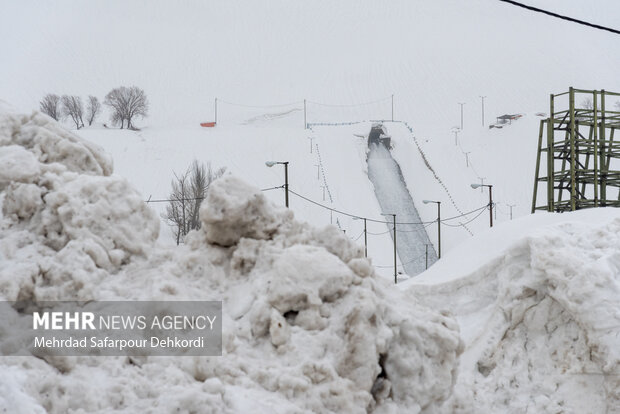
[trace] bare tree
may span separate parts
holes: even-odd
[[[585,98],[581,103],[581,107],[585,109],[592,110],[593,108],[593,103],[592,99],[588,97],[589,98]]]
[[[104,100],[104,104],[110,106],[112,110],[111,120],[114,125],[120,124],[122,130],[126,120],[128,129],[135,129],[132,122],[135,117],[146,117],[148,113],[148,101],[143,90],[137,87],[133,86],[131,87],[123,87],[115,88],[107,94]]]
[[[58,122],[61,117],[60,102],[60,97],[55,94],[46,94],[40,102],[40,110]]]
[[[97,97],[89,95],[88,99],[87,110],[87,120],[90,127],[94,121],[101,111],[101,103],[99,102]]]
[[[225,171],[225,167],[213,170],[210,162],[205,165],[195,159],[183,175],[176,175],[171,184],[172,191],[169,197],[169,204],[166,208],[166,212],[161,216],[168,221],[173,230],[178,245],[190,231],[201,227],[201,223],[199,219],[199,210],[202,202],[205,198],[210,184],[216,179],[223,175]]]
[[[71,96],[63,95],[61,99],[62,105],[62,111],[63,115],[71,118],[75,124],[77,129],[84,127],[83,116],[83,110],[84,110],[82,101],[79,96]]]

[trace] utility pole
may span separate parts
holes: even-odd
[[[481,192],[482,194],[483,190],[482,186],[484,186],[484,180],[487,178],[483,177],[479,177],[479,178],[481,181]]]
[[[510,208],[510,220],[514,219],[513,218],[513,207],[517,206],[515,205],[517,204],[513,205],[508,204],[507,206]]]
[[[493,227],[493,209],[492,190],[493,185],[490,185],[488,186],[489,190],[489,199],[490,217],[490,227]]]
[[[284,162],[285,172],[285,204],[288,209],[289,206],[289,193],[288,174],[288,166],[289,162]]]
[[[365,257],[369,257],[367,255],[367,219],[365,218],[357,217],[353,217],[353,220],[357,220],[362,219],[364,222],[364,241],[365,253]]]
[[[369,257],[367,255],[367,220],[368,219],[364,218],[364,233],[365,257]]]
[[[317,180],[320,180],[320,164],[315,164],[315,165],[317,168]]]
[[[391,97],[391,117],[392,123],[394,120],[394,94],[392,94]]]
[[[464,152],[464,153],[466,157],[466,166],[469,167],[469,165],[468,154],[472,152],[470,151],[468,152]]]
[[[288,209],[289,205],[289,196],[288,175],[288,166],[289,162],[287,161],[268,161],[264,163],[268,167],[272,167],[277,164],[279,164],[284,165],[285,171],[285,182],[284,186],[285,192],[285,204]]]
[[[463,130],[463,105],[464,107],[465,103],[458,103],[461,107],[461,124],[460,129]]]
[[[425,269],[428,269],[428,244],[425,244]]]
[[[484,108],[484,98],[485,100],[486,96],[480,96],[482,103],[482,125],[484,128],[484,117],[485,113]]]
[[[310,153],[313,153],[313,141],[314,137],[307,137],[310,141]]]
[[[397,284],[397,248],[396,235],[397,237],[396,228],[396,214],[393,214],[394,237],[394,276],[395,284]]]
[[[475,189],[479,188],[486,187],[489,189],[489,201],[490,221],[490,227],[493,227],[493,208],[492,191],[492,187],[494,186],[490,185],[479,184],[475,183],[477,184],[471,184],[471,188]]]
[[[458,127],[454,127],[453,131],[455,135],[455,146],[458,146],[458,132],[460,132],[459,128]]]
[[[441,203],[440,201],[428,200],[423,200],[423,203],[426,204],[433,203],[437,204],[438,209],[437,212],[438,235],[438,259],[442,258],[441,257],[441,208],[440,210]]]
[[[323,190],[323,201],[325,201],[325,192],[326,186],[321,185],[323,186],[321,186]]]

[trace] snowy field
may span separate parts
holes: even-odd
[[[212,2],[28,0],[3,4],[0,19],[0,296],[6,300],[168,300],[211,299],[224,301],[224,351],[222,357],[153,358],[4,356],[0,359],[0,411],[21,413],[110,412],[203,412],[620,413],[620,240],[620,214],[614,209],[530,215],[539,122],[549,111],[549,94],[567,91],[569,87],[620,91],[620,37],[490,0],[395,1],[381,7],[370,2]],[[436,205],[421,200],[441,201],[442,258],[420,276],[401,274],[394,288],[392,237],[368,174],[366,135],[376,119],[384,120],[393,144],[392,153],[431,241],[437,250]],[[93,125],[76,131],[67,120],[58,124],[33,111],[46,93],[104,96],[110,89],[122,85],[143,87],[150,101],[149,116],[136,121],[138,132],[111,127],[107,109]],[[201,210],[202,227],[178,247],[162,215],[174,175],[185,171],[194,158],[231,173],[214,186]],[[618,1],[527,0],[529,4],[618,29],[620,8]],[[18,345],[8,334],[13,321],[26,317],[17,309],[0,322],[0,351],[13,355]],[[265,166],[270,161],[289,161],[290,210],[284,210],[283,166]],[[495,226],[489,230],[488,191],[469,186],[482,182],[493,185]],[[521,114],[509,125],[488,129],[503,114]],[[364,257],[363,221],[352,216],[368,218],[368,261]],[[399,251],[398,272],[413,253]],[[217,127],[201,129],[200,122],[214,121],[217,97]]]

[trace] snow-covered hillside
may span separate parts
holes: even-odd
[[[158,219],[124,178],[113,175],[111,161],[99,148],[63,130],[45,115],[0,117],[0,159],[4,161],[0,176],[3,216],[0,227],[0,298],[6,301],[95,300],[222,300],[224,309],[222,357],[49,357],[28,346],[29,358],[20,357],[23,345],[14,332],[17,320],[29,317],[20,306],[4,305],[0,322],[0,411],[16,413],[119,412],[255,412],[259,413],[322,412],[428,412],[438,408],[451,395],[462,345],[455,320],[407,300],[405,295],[377,276],[360,246],[353,243],[332,225],[318,229],[294,220],[290,210],[271,204],[258,189],[229,174],[214,183],[200,212],[202,230],[191,232],[184,246],[157,247]]]
[[[620,210],[609,208],[582,211],[566,214],[539,214],[500,225],[497,229],[480,234],[454,250],[451,255],[424,274],[398,286],[410,294],[412,299],[456,316],[467,348],[460,360],[460,373],[454,397],[458,407],[464,400],[468,402],[464,412],[533,412],[607,413],[620,411],[619,380],[620,350],[620,271],[619,252]]]
[[[435,178],[427,176],[415,150],[397,146],[395,152],[424,222],[436,219],[434,205],[419,205],[422,198],[435,198],[442,202],[444,217],[453,217],[486,204],[486,193],[468,188],[481,177],[493,185],[498,205],[498,221],[509,220],[511,205],[514,217],[529,214],[539,112],[548,112],[548,94],[565,91],[569,86],[620,90],[615,68],[620,67],[620,46],[617,36],[489,0],[462,1],[446,0],[433,2],[392,2],[389,6],[349,1],[300,3],[283,2],[218,4],[206,2],[87,2],[58,1],[51,4],[29,1],[6,4],[0,17],[0,35],[4,64],[0,66],[0,97],[21,112],[36,108],[42,95],[49,92],[104,96],[113,86],[135,84],[145,89],[151,104],[150,117],[137,123],[145,129],[139,135],[122,131],[84,130],[79,133],[105,147],[117,161],[117,172],[127,177],[145,197],[166,198],[173,171],[182,172],[194,157],[225,166],[262,189],[282,184],[274,168],[265,174],[262,159],[278,157],[290,161],[295,185],[314,201],[322,201],[322,187],[303,185],[313,178],[315,159],[299,160],[306,142],[303,129],[303,100],[307,98],[307,121],[311,123],[392,119],[390,94],[394,94],[394,118],[408,122],[429,162],[449,192],[441,188]],[[593,7],[579,2],[535,1],[529,3],[609,26],[620,12],[618,2],[606,0]],[[484,227],[481,218],[467,228],[445,228],[444,253]],[[359,167],[334,201],[342,208],[357,198]],[[486,126],[504,113],[524,113],[524,117],[507,128],[488,130]],[[333,215],[304,213],[300,204],[293,205],[300,219],[333,223]],[[214,120],[214,98],[218,97],[218,132],[199,131],[198,122]],[[380,211],[355,202],[347,211],[375,218]],[[464,129],[459,134],[460,146],[454,146],[453,127],[460,126],[460,102],[464,104]],[[375,264],[390,265],[390,255],[377,246]],[[342,227],[352,239],[361,233],[359,221]],[[343,147],[323,147],[323,156],[329,157],[328,149],[345,158]],[[410,140],[411,136],[396,124],[396,140]],[[485,96],[485,126],[482,121],[480,96]],[[335,134],[325,128],[315,130],[318,137]],[[366,133],[370,125],[364,124],[353,133]],[[246,107],[256,105],[287,104],[281,107]],[[350,174],[347,162],[337,174]],[[232,134],[244,145],[230,145]],[[186,140],[208,141],[189,146]],[[464,152],[468,152],[471,167],[467,168]],[[375,239],[381,247],[390,240]],[[345,128],[341,138],[352,136]]]

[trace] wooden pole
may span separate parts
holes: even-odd
[[[440,208],[441,202],[439,202],[437,203],[438,207],[438,221],[437,219],[438,225],[438,259],[442,258],[441,257],[441,225],[440,212],[441,212]]]
[[[594,204],[597,208],[599,204],[599,175],[598,166],[599,168],[598,159],[598,104],[597,102],[598,98],[596,89],[593,93],[593,146],[594,156],[593,154],[594,162]]]
[[[550,114],[547,123],[547,207],[549,212],[554,212],[554,130],[555,126],[554,115],[554,95],[550,94]]]
[[[490,185],[488,186],[489,190],[489,199],[490,217],[490,227],[493,227],[493,210],[492,191],[492,185]]]
[[[285,172],[285,204],[288,209],[289,206],[289,195],[288,172],[288,162],[284,162]]]
[[[364,234],[365,252],[365,257],[369,257],[367,255],[367,220],[368,219],[364,218]]]
[[[538,188],[540,165],[542,146],[542,141],[544,129],[544,126],[546,122],[545,120],[541,120],[540,123],[539,132],[538,149],[537,154],[536,167],[534,187],[531,213],[534,214],[536,207],[536,203]]]
[[[394,235],[394,276],[395,284],[397,284],[397,246],[396,235],[397,237],[396,228],[396,214],[393,214]]]
[[[577,198],[576,189],[576,147],[575,124],[575,112],[574,91],[573,87],[569,87],[569,106],[570,128],[570,152],[571,156],[570,163],[570,175],[571,185],[570,189],[571,193],[570,205],[571,211],[576,211],[576,196]]]

